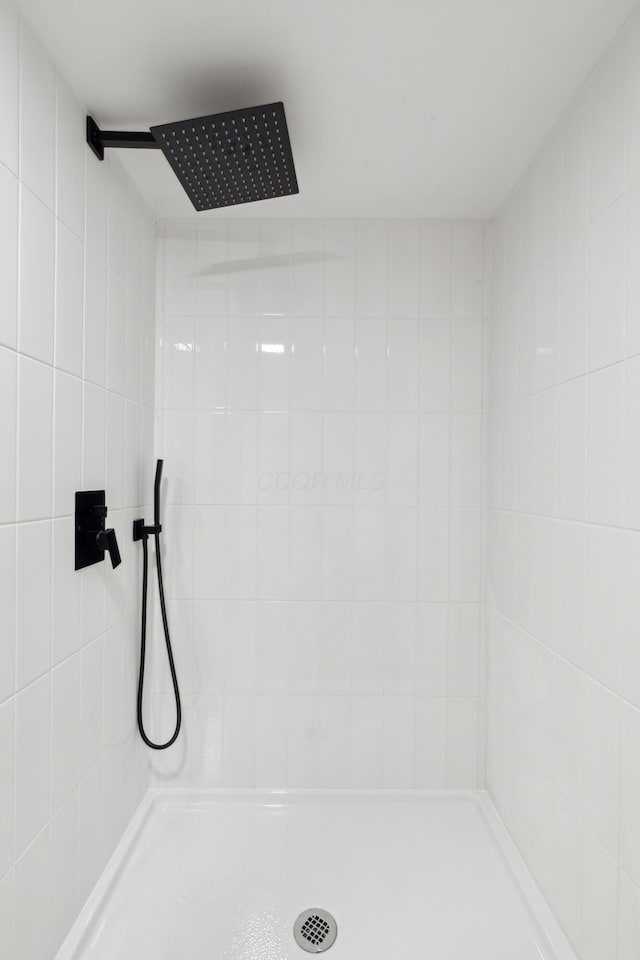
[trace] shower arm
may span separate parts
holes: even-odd
[[[151,132],[102,131],[91,116],[87,116],[86,125],[86,138],[89,146],[99,160],[104,160],[104,148],[161,149],[160,145]]]

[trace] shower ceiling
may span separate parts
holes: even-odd
[[[362,0],[86,0],[19,0],[23,10],[84,104],[104,129],[147,129],[152,125],[274,101],[284,100],[301,194],[202,216],[409,217],[490,217],[509,192],[636,3],[632,0]],[[191,215],[194,210],[160,152],[120,151],[121,158],[154,211],[161,216]]]

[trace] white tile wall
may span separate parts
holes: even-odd
[[[494,230],[492,315],[490,320],[487,461],[487,784],[492,796],[582,960],[623,960],[640,955],[638,850],[640,689],[638,584],[640,580],[637,497],[640,394],[637,388],[639,237],[638,99],[640,95],[640,22],[637,18],[589,84],[498,218]]]
[[[154,758],[158,782],[266,786],[475,786],[481,781],[478,766],[479,607],[481,580],[482,351],[486,227],[474,223],[193,221],[163,222],[158,235],[157,455],[166,458],[166,561],[172,621],[185,705],[185,739],[172,757]],[[156,733],[172,725],[171,689],[158,650]]]
[[[84,143],[84,112],[10,0],[0,2],[0,487],[0,911],[0,954],[4,960],[40,960],[54,955],[147,785],[146,758],[138,746],[134,727],[138,597],[136,557],[127,564],[132,584],[114,594],[112,570],[93,568],[81,574],[73,571],[73,493],[83,487],[106,488],[111,520],[125,538],[135,509],[141,509],[140,474],[152,459],[153,347],[155,243],[153,222],[115,160],[99,164]],[[129,373],[106,383],[105,360],[115,336],[121,339],[117,363]],[[127,306],[126,319],[109,292],[108,277]]]

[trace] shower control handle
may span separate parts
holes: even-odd
[[[116,533],[113,528],[109,528],[98,533],[96,538],[98,547],[104,552],[109,552],[112,566],[114,569],[121,564],[121,557],[117,541]]]

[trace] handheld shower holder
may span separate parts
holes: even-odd
[[[146,539],[150,536],[156,535],[162,532],[162,524],[155,524],[151,526],[145,526],[145,522],[144,519],[138,519],[133,521],[133,540],[134,542]]]

